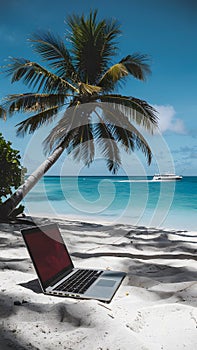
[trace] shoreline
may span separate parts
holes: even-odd
[[[111,224],[126,224],[138,226],[155,227],[162,229],[196,231],[196,201],[194,195],[197,183],[197,176],[191,181],[184,181],[175,185],[174,183],[168,184],[147,184],[136,183],[134,187],[129,184],[119,183],[116,182],[117,178],[113,178],[109,183],[88,176],[87,181],[80,180],[77,184],[74,180],[52,180],[49,176],[48,180],[44,179],[39,183],[35,187],[24,199],[25,211],[34,216],[38,215],[51,216],[56,216],[70,219],[85,220],[93,222],[105,222]]]
[[[131,223],[127,223],[119,221],[111,220],[106,220],[105,221],[103,217],[92,217],[91,219],[84,216],[69,214],[66,215],[58,214],[55,216],[51,214],[45,213],[35,213],[34,212],[32,216],[28,213],[24,213],[26,217],[32,217],[43,218],[47,219],[48,218],[51,220],[55,219],[77,222],[81,222],[81,221],[94,224],[94,223],[111,226],[114,225],[122,225],[126,227],[134,227],[138,230],[138,227],[143,227],[148,230],[152,230],[152,229],[156,230],[165,231],[169,231],[190,232],[194,234],[197,234],[197,229],[195,230],[188,228],[182,228],[182,229],[174,227],[167,227],[163,226],[159,227],[145,225],[139,224],[141,225],[135,225]]]

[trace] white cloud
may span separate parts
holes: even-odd
[[[177,118],[176,117],[176,112],[173,106],[167,105],[166,106],[162,105],[154,105],[153,107],[157,110],[159,119],[159,121],[158,123],[160,132],[163,133],[167,131],[171,131],[176,133],[179,134],[184,134],[186,133],[186,129],[185,128],[184,123],[181,119]]]

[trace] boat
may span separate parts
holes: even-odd
[[[182,180],[182,176],[173,174],[155,174],[153,177],[153,181],[173,181]]]

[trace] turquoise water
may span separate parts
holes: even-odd
[[[120,223],[137,225],[141,225],[149,227],[158,227],[188,230],[197,230],[197,177],[184,177],[182,181],[174,182],[158,182],[152,181],[150,177],[146,178],[134,177],[131,178],[123,177],[49,177],[45,176],[31,191],[26,197],[24,201],[26,212],[32,215],[40,214],[38,215],[60,216],[77,219],[102,221],[112,223]]]

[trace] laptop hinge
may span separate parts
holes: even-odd
[[[52,287],[68,275],[75,269],[73,268],[70,269],[66,271],[65,271],[56,278],[51,281],[50,282],[49,286]]]

